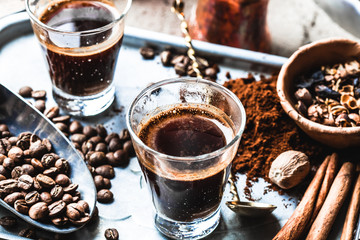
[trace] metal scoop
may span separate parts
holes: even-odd
[[[85,163],[66,137],[54,126],[54,124],[38,111],[32,107],[25,100],[15,93],[12,92],[1,84],[0,85],[0,123],[7,124],[11,133],[17,135],[22,132],[28,131],[32,132],[42,138],[47,138],[51,141],[54,151],[60,156],[68,160],[71,170],[70,178],[72,182],[79,185],[77,190],[81,193],[82,199],[88,202],[90,209],[90,217],[93,214],[96,201],[96,191],[94,183],[90,173],[87,168]],[[0,205],[27,222],[37,227],[48,231],[60,233],[69,233],[77,230],[83,226],[68,225],[60,228],[50,223],[45,223],[33,220],[29,216],[19,213],[0,198]]]
[[[232,173],[230,173],[229,181],[230,185],[230,191],[233,196],[232,201],[227,201],[226,204],[231,210],[240,215],[245,216],[249,216],[254,217],[268,214],[274,211],[277,207],[273,205],[264,203],[250,202],[244,202],[240,201],[240,200],[237,189],[235,185],[234,180]]]

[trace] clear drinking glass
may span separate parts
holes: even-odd
[[[155,224],[159,231],[169,237],[177,239],[197,239],[207,236],[217,227],[220,217],[220,204],[225,186],[228,178],[232,160],[237,150],[245,126],[246,118],[244,108],[240,101],[231,91],[216,83],[195,78],[177,78],[158,82],[145,88],[133,101],[128,112],[126,121],[143,174],[149,188],[156,214],[155,219]]]
[[[124,33],[124,19],[131,5],[132,0],[25,0],[26,9],[30,17],[34,33],[39,41],[45,57],[53,88],[53,96],[60,107],[72,115],[85,116],[95,115],[105,110],[114,101],[115,89],[113,81],[115,68]]]

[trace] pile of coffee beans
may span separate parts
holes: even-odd
[[[173,66],[177,75],[181,76],[186,76],[197,77],[196,73],[193,69],[191,61],[189,57],[184,54],[179,53],[173,49],[168,49],[170,50],[165,50],[160,53],[160,59],[163,66]],[[202,74],[204,79],[215,81],[217,80],[217,75],[220,70],[217,64],[213,63],[205,58],[200,57],[196,57],[197,61],[199,65],[199,69]],[[153,59],[157,53],[155,48],[149,47],[140,47],[140,53],[144,59]]]
[[[97,200],[102,203],[109,203],[113,201],[114,197],[110,189],[111,187],[111,181],[109,180],[115,178],[115,172],[113,167],[125,167],[128,165],[130,157],[135,155],[130,135],[127,129],[123,129],[118,133],[108,133],[105,127],[100,124],[93,126],[88,125],[84,127],[78,120],[72,120],[69,115],[60,115],[60,111],[58,106],[54,106],[49,108],[45,108],[46,91],[42,99],[34,98],[34,92],[45,92],[41,90],[34,91],[30,86],[25,86],[19,89],[19,95],[27,98],[32,97],[35,101],[34,106],[53,122],[58,129],[63,132],[65,136],[69,137],[74,146],[82,157],[86,162],[94,180],[97,191]],[[43,101],[40,105],[39,101]]]
[[[57,226],[63,226],[69,223],[76,225],[82,225],[90,219],[89,212],[89,204],[81,199],[81,193],[77,191],[78,185],[72,182],[69,177],[70,171],[70,166],[67,160],[57,155],[53,151],[51,142],[47,138],[41,139],[36,135],[30,132],[25,132],[21,133],[17,136],[12,136],[6,124],[0,124],[0,197],[9,205],[15,208],[15,210],[30,217],[35,220],[47,222],[51,222]]]

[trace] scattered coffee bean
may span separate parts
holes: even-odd
[[[95,170],[96,174],[97,174],[110,179],[114,178],[115,174],[113,167],[110,165],[102,165],[100,166],[95,168]]]
[[[113,201],[113,194],[110,190],[106,189],[100,189],[102,190],[98,191],[97,196],[97,200],[102,203],[109,203]]]
[[[47,118],[52,119],[58,116],[59,114],[59,110],[60,110],[58,106],[53,106],[55,107],[52,107],[48,109],[45,110],[44,114]]]
[[[39,111],[43,113],[44,112],[46,108],[46,104],[44,100],[36,100],[34,104],[35,108],[39,110]]]
[[[145,59],[154,59],[155,55],[155,52],[153,48],[149,47],[144,47],[140,48],[140,53],[143,57]]]
[[[25,228],[27,229],[22,229],[19,233],[18,235],[22,237],[33,239],[36,239],[36,232],[35,228]]]
[[[106,229],[104,235],[107,240],[117,240],[119,239],[119,235],[118,231],[114,228],[108,228],[110,229]]]
[[[69,131],[71,134],[82,133],[83,127],[80,122],[75,120],[75,121],[72,122],[69,126]]]
[[[20,88],[19,91],[19,95],[20,95],[25,98],[30,98],[31,96],[31,94],[33,90],[30,86],[24,86]]]

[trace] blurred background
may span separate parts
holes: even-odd
[[[360,24],[358,17],[360,0],[269,0],[267,8],[267,23],[271,39],[271,53],[288,57],[299,47],[307,43],[317,40],[332,37],[341,37],[359,40]],[[178,19],[170,10],[173,0],[133,0],[133,4],[127,18],[126,25],[130,26],[173,35],[181,36]],[[24,9],[24,0],[0,0],[0,17],[19,11]],[[190,19],[197,5],[198,0],[184,0],[186,18]]]

